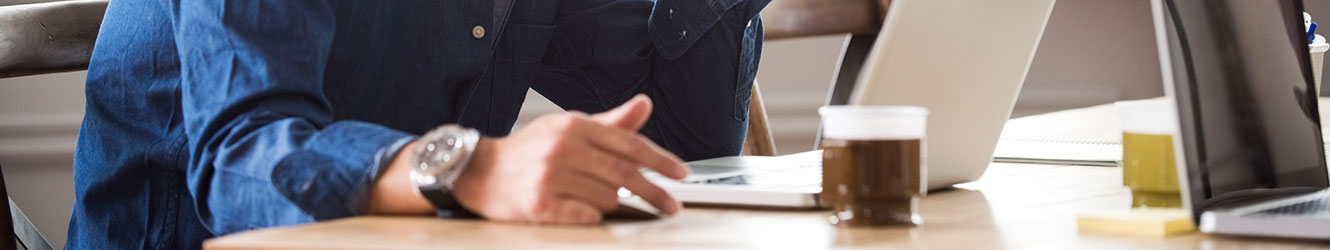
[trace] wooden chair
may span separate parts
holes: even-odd
[[[749,109],[749,116],[748,127],[741,155],[767,156],[774,156],[776,153],[774,138],[770,129],[766,110],[762,100],[758,83],[754,81],[752,89],[751,99]]]
[[[102,1],[71,1],[5,6],[0,6],[0,78],[73,71],[86,69],[88,64],[97,33],[108,2]]]
[[[840,105],[848,102],[853,85],[881,27],[890,0],[778,0],[773,2],[763,10],[762,15],[765,28],[765,40],[770,41],[785,39],[835,34],[851,34],[851,38],[842,51],[841,59],[827,98],[826,105]],[[747,136],[742,154],[747,155],[772,156],[777,154],[767,115],[756,81],[753,87]],[[814,144],[820,144],[820,138]]]
[[[92,49],[108,2],[104,0],[98,1],[70,1],[4,6],[0,6],[0,78],[4,78],[82,70],[87,68]],[[17,249],[15,243],[24,249],[35,250],[50,250],[52,247],[8,195],[4,185],[3,173],[0,173],[0,196],[6,200],[0,206],[4,212],[0,212],[0,223],[5,223],[0,228],[0,250]]]

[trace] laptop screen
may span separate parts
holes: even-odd
[[[1314,91],[1306,33],[1303,24],[1301,0],[1163,0],[1164,8],[1156,10],[1157,27],[1167,37],[1160,51],[1163,55],[1166,89],[1176,100],[1179,115],[1181,154],[1188,184],[1182,191],[1188,192],[1193,209],[1202,209],[1215,198],[1251,190],[1308,187],[1321,188],[1329,186],[1319,123],[1317,95]]]

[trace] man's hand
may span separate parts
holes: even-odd
[[[635,133],[646,121],[651,111],[651,103],[645,96],[639,95],[618,108],[602,113],[589,116],[576,112],[544,115],[509,137],[497,139],[484,139],[478,146],[472,165],[458,178],[454,193],[461,204],[491,220],[548,224],[588,224],[600,222],[603,214],[618,208],[617,190],[622,186],[626,188],[667,214],[675,214],[682,206],[662,189],[645,179],[638,168],[644,166],[672,178],[682,178],[687,175],[687,169],[677,157]]]
[[[623,186],[667,214],[677,213],[682,206],[662,189],[645,179],[638,168],[647,167],[668,177],[680,179],[687,175],[688,170],[677,157],[636,133],[645,123],[652,109],[651,100],[640,94],[616,109],[590,116],[576,112],[544,115],[507,138],[482,138],[468,167],[455,183],[453,193],[462,205],[490,220],[546,224],[590,224],[599,222],[604,214],[618,208],[617,190]],[[415,192],[407,179],[406,154],[399,154],[371,193],[371,213],[427,213],[429,206],[418,194],[403,194],[404,190]]]

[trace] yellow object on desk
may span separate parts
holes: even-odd
[[[1130,210],[1100,211],[1084,213],[1078,216],[1078,228],[1081,233],[1098,233],[1133,236],[1148,236],[1163,237],[1196,231],[1189,212],[1183,209],[1132,209]]]
[[[1182,208],[1182,203],[1176,166],[1174,157],[1172,136],[1168,135],[1123,132],[1123,155],[1121,164],[1124,185],[1131,189],[1133,198],[1132,207],[1137,208],[1143,207],[1154,208]]]
[[[1172,102],[1165,99],[1147,99],[1144,100],[1121,101],[1114,103],[1120,114],[1122,125],[1122,153],[1121,166],[1123,173],[1123,184],[1131,189],[1133,198],[1132,208],[1181,208],[1182,204],[1173,145],[1173,135],[1177,134],[1178,125]]]

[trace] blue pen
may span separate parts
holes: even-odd
[[[1318,25],[1314,22],[1310,24],[1310,25],[1307,32],[1308,40],[1308,44],[1313,44],[1315,39],[1315,31]]]

